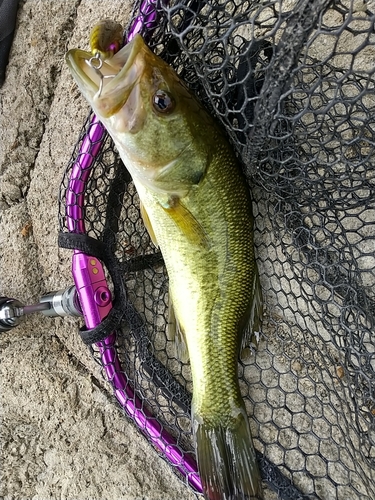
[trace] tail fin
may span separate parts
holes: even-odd
[[[204,494],[206,500],[261,500],[263,496],[259,471],[246,413],[242,408],[235,420],[231,420],[231,425],[227,427],[206,422],[202,416],[193,414],[193,428],[195,437],[198,466]]]

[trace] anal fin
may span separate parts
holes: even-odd
[[[174,309],[170,291],[169,292],[169,307],[168,311],[169,313],[167,331],[167,338],[170,340],[175,342],[176,351],[177,355],[181,362],[186,363],[189,361],[189,355],[185,337],[185,335],[179,322]]]

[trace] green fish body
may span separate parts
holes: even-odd
[[[242,336],[247,328],[257,329],[262,308],[253,245],[253,219],[248,189],[233,152],[221,130],[188,91],[172,69],[148,49],[140,36],[136,35],[133,41],[104,63],[101,70],[107,77],[102,83],[87,61],[92,54],[74,49],[67,54],[67,62],[81,90],[111,135],[125,164],[131,173],[141,201],[143,217],[153,239],[160,246],[170,281],[171,316],[177,335],[186,345],[190,360],[193,382],[192,427],[195,440],[199,470],[205,497],[210,500],[262,498],[261,483],[247,417],[239,388],[237,369]]]

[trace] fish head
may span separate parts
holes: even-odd
[[[201,178],[209,162],[210,150],[207,139],[211,124],[211,119],[191,94],[172,68],[150,50],[140,35],[136,35],[133,39],[110,59],[100,60],[100,68],[96,68],[92,53],[76,49],[69,51],[66,58],[69,67],[82,93],[112,137],[123,160],[133,177],[155,189],[176,192],[187,189]]]

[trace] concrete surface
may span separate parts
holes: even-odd
[[[115,405],[96,365],[77,335],[76,321],[35,316],[28,319],[18,328],[1,336],[1,431],[2,453],[0,497],[7,500],[26,499],[40,500],[59,499],[187,499],[194,498]],[[70,268],[71,252],[57,248],[58,222],[57,218],[59,185],[88,109],[73,82],[64,63],[64,53],[72,46],[88,47],[88,33],[95,22],[106,17],[113,18],[126,24],[130,14],[130,1],[50,0],[26,0],[20,2],[16,31],[5,83],[0,91],[1,259],[0,290],[2,295],[15,297],[28,304],[49,291],[63,288],[72,283]]]

